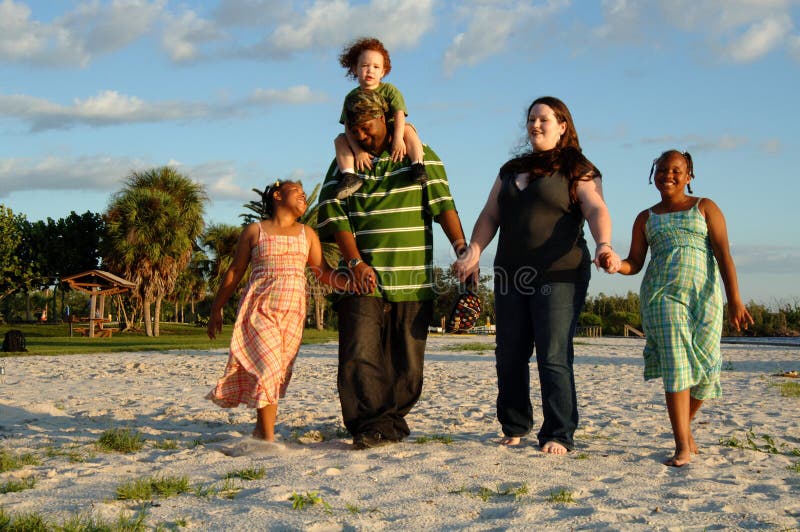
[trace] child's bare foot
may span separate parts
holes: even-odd
[[[569,452],[567,448],[563,445],[558,442],[554,441],[547,441],[541,448],[542,452],[550,454],[560,455],[564,455]]]
[[[665,465],[675,467],[681,467],[691,462],[691,452],[687,450],[688,451],[676,452],[674,456],[664,462]]]
[[[263,430],[257,427],[253,430],[252,435],[253,439],[259,439],[264,441],[273,442],[275,441],[274,434],[271,438],[266,435]]]
[[[700,451],[695,441],[693,436],[690,436],[690,442],[689,449],[692,454],[700,454]]]
[[[505,436],[500,440],[500,444],[506,446],[515,446],[519,445],[521,441],[521,437],[513,437]]]

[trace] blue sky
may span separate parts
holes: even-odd
[[[338,65],[337,54],[353,37],[378,36],[391,52],[393,69],[386,79],[404,92],[411,122],[444,161],[467,235],[479,214],[498,169],[523,139],[527,104],[540,95],[554,95],[565,101],[572,111],[585,154],[602,170],[606,198],[614,221],[614,247],[626,254],[634,215],[660,199],[647,179],[652,159],[667,148],[689,149],[695,159],[695,194],[712,198],[725,213],[743,298],[771,305],[800,302],[800,232],[797,228],[800,196],[795,155],[800,152],[797,93],[800,86],[800,2],[796,0],[659,0],[551,1],[323,0],[117,1],[0,0],[0,202],[31,220],[65,217],[71,210],[102,212],[129,172],[169,164],[206,186],[212,201],[207,209],[206,222],[238,224],[243,203],[255,198],[252,190],[278,178],[301,178],[308,190],[320,182],[331,160],[342,98],[353,85]],[[640,277],[627,278],[595,272],[589,293],[621,294],[638,288]],[[437,229],[437,263],[450,261],[442,235]],[[481,265],[490,267],[494,249],[490,246]]]

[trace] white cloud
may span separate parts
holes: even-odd
[[[115,91],[105,91],[84,100],[75,99],[72,105],[63,105],[43,99],[25,95],[0,95],[0,117],[12,118],[29,123],[32,131],[66,129],[80,125],[95,127],[136,123],[153,123],[218,118],[245,115],[257,109],[277,105],[300,105],[313,104],[325,101],[327,97],[324,93],[314,92],[306,86],[296,86],[285,89],[258,89],[247,98],[232,102],[210,103],[183,102],[177,101],[147,102],[137,97],[121,94]]]
[[[10,0],[3,0],[0,4],[0,60],[23,61],[54,66],[86,66],[94,56],[111,53],[126,46],[148,32],[162,11],[166,0],[150,2],[142,0],[115,0],[105,5],[97,1],[79,3],[75,9],[49,23],[45,23],[31,19],[31,10],[24,4]]]
[[[165,163],[126,157],[93,156],[71,157],[55,157],[51,156],[40,159],[0,159],[0,199],[16,192],[47,191],[70,191],[110,193],[121,189],[127,176],[134,172],[164,165],[173,167],[191,179],[206,186],[210,197],[217,200],[234,200],[244,202],[253,199],[254,195],[249,186],[245,188],[236,182],[243,178],[238,175],[234,163],[229,161],[212,161],[195,165],[188,165],[172,160]]]
[[[467,30],[456,35],[443,56],[445,74],[450,75],[458,68],[477,64],[503,51],[511,46],[528,46],[532,44],[523,35],[545,34],[543,23],[569,6],[569,0],[550,0],[540,6],[529,2],[523,3],[505,0],[489,0],[462,4],[458,9],[456,19],[466,20]]]
[[[778,139],[768,139],[762,143],[760,147],[763,152],[773,155],[782,152],[782,142]]]
[[[213,13],[214,20],[224,26],[251,27],[264,27],[287,20],[291,15],[291,4],[283,0],[221,0],[219,4]]]
[[[797,265],[800,260],[800,246],[780,246],[750,245],[748,246],[738,246],[732,249],[738,272],[743,273],[797,274]]]
[[[20,158],[0,159],[0,197],[19,191],[44,190],[112,191],[120,188],[122,181],[131,171],[148,167],[143,161],[126,157],[88,156],[75,158],[50,156],[42,159],[24,159]]]
[[[697,135],[686,135],[684,136],[667,136],[641,139],[643,144],[656,144],[662,146],[672,146],[676,149],[687,150],[691,152],[726,151],[731,151],[740,149],[748,145],[750,141],[746,138],[729,135],[724,135],[714,138],[704,137]]]
[[[167,16],[164,31],[162,35],[162,45],[173,61],[178,62],[194,60],[198,59],[201,54],[199,48],[202,44],[223,39],[225,34],[218,29],[213,22],[202,19],[193,11],[187,11],[179,16]]]
[[[791,19],[788,15],[768,18],[753,24],[739,37],[734,40],[727,49],[727,53],[734,62],[749,62],[759,58],[783,44],[793,27]]]
[[[594,37],[602,41],[613,42],[628,42],[632,40],[639,40],[642,36],[644,26],[642,22],[647,18],[642,15],[643,10],[640,2],[636,0],[603,0],[601,6],[603,14],[603,23],[599,26],[595,27],[591,32]]]
[[[340,47],[348,40],[363,35],[377,35],[389,50],[416,45],[420,38],[433,27],[434,20],[433,9],[433,0],[373,0],[366,4],[352,5],[346,0],[316,0],[302,15],[298,22],[280,24],[271,35],[250,52],[272,56],[284,56],[288,54],[321,48]]]

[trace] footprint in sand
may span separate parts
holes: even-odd
[[[289,453],[290,449],[285,444],[276,442],[270,442],[250,437],[248,437],[241,440],[231,443],[208,446],[228,456],[234,457],[247,456],[274,455],[280,455]]]

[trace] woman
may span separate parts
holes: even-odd
[[[600,172],[582,153],[571,114],[563,102],[553,97],[540,97],[529,106],[527,117],[527,132],[532,150],[503,164],[473,231],[468,251],[453,265],[458,276],[463,281],[476,273],[481,253],[491,241],[499,227],[500,233],[495,261],[496,365],[498,380],[497,414],[505,437],[500,442],[505,445],[517,445],[533,426],[530,386],[529,361],[535,348],[542,398],[543,422],[538,434],[538,442],[543,453],[564,454],[573,449],[578,416],[573,368],[573,334],[587,291],[592,260],[583,233],[584,221],[588,221],[596,246],[595,255],[610,250],[610,261],[620,261],[611,248],[611,220],[603,198]]]

